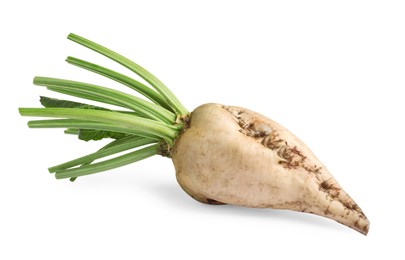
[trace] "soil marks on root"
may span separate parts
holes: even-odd
[[[233,116],[240,127],[240,132],[253,138],[264,146],[276,152],[280,158],[279,162],[285,169],[296,169],[300,167],[304,169],[309,173],[318,174],[322,168],[312,164],[307,160],[307,157],[299,150],[297,146],[288,144],[287,141],[280,137],[279,133],[267,122],[259,117],[250,113],[244,109],[240,109],[236,107],[223,106],[223,108],[229,112]]]
[[[239,131],[245,135],[253,138],[259,143],[269,149],[275,151],[280,159],[278,163],[286,169],[294,169],[303,170],[315,178],[318,184],[320,192],[324,193],[331,202],[336,201],[342,204],[346,209],[348,214],[353,211],[358,212],[360,218],[366,218],[364,214],[361,210],[342,189],[333,179],[326,179],[326,175],[322,173],[322,167],[313,164],[297,146],[286,141],[277,131],[277,127],[272,126],[271,122],[267,120],[259,115],[238,107],[226,106],[222,107],[231,114],[240,127]],[[324,213],[326,215],[333,215],[331,211],[327,208]],[[369,227],[363,227],[363,229],[367,229]]]

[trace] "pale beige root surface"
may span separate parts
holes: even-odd
[[[324,166],[307,147],[304,143],[286,129],[275,122],[257,113],[238,107],[229,107],[216,104],[206,104],[195,109],[191,115],[190,125],[177,140],[172,151],[172,158],[175,166],[177,179],[182,188],[191,196],[201,202],[215,204],[230,204],[250,207],[287,209],[311,213],[326,217],[337,221],[366,235],[369,227],[369,221],[357,205],[340,186]]]

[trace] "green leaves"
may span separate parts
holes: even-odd
[[[129,114],[111,111],[105,111],[88,109],[72,108],[20,108],[19,110],[21,115],[26,116],[61,118],[66,118],[64,119],[31,121],[27,124],[31,127],[59,127],[68,128],[91,129],[121,132],[131,134],[147,137],[162,139],[171,144],[173,143],[174,139],[178,134],[179,129],[173,126]]]
[[[65,131],[66,133],[73,134],[77,134],[79,139],[85,141],[96,140],[100,140],[106,138],[119,139],[128,136],[127,134],[118,132],[107,131],[91,129],[69,129],[69,131]],[[91,105],[82,103],[65,100],[63,100],[52,98],[41,96],[40,98],[40,102],[44,107],[49,108],[72,108],[91,109],[98,110],[111,111],[111,110],[101,107]]]
[[[91,105],[82,103],[65,100],[61,100],[59,99],[40,96],[40,104],[47,108],[76,108],[89,109],[102,110],[111,111],[111,110],[101,107]]]
[[[84,46],[105,56],[126,67],[137,74],[152,86],[155,90],[159,92],[170,105],[175,113],[179,116],[183,116],[188,114],[188,111],[170,90],[167,86],[166,86],[156,77],[148,71],[139,65],[127,58],[103,46],[89,40],[78,35],[72,33],[68,35],[68,39],[73,41]]]
[[[115,140],[94,153],[49,168],[50,172],[55,173],[56,178],[71,178],[72,181],[77,177],[111,169],[141,160],[157,154],[167,153],[184,126],[176,120],[189,113],[169,89],[158,79],[144,68],[121,55],[105,47],[74,34],[70,34],[68,38],[115,61],[134,72],[147,82],[145,84],[120,73],[90,62],[71,57],[65,59],[68,63],[109,78],[139,93],[148,100],[124,92],[101,86],[77,81],[46,77],[35,77],[33,84],[43,86],[52,91],[109,105],[114,108],[105,108],[101,106],[40,96],[40,102],[45,108],[20,108],[19,111],[22,116],[49,117],[54,119],[28,121],[28,127],[33,128],[66,128],[65,133],[77,135],[80,140],[88,141],[109,138]],[[128,150],[132,150],[125,154],[104,160],[104,157],[117,155]]]
[[[68,57],[66,60],[68,63],[79,67],[99,74],[114,80],[138,92],[150,100],[159,105],[173,112],[170,106],[162,96],[158,93],[152,89],[138,81],[122,74],[98,65],[82,60],[72,57]]]
[[[120,139],[125,137],[129,135],[128,134],[116,132],[107,131],[103,131],[91,129],[79,129],[78,132],[78,138],[81,140],[85,141],[96,140],[100,140],[104,138]]]
[[[127,165],[150,157],[154,155],[158,154],[159,148],[158,144],[154,144],[143,148],[139,149],[135,151],[110,159],[100,162],[92,164],[85,165],[81,167],[73,168],[64,170],[56,171],[55,176],[57,179],[70,178],[75,178],[81,176],[92,174],[99,172],[108,170]]]
[[[62,92],[68,90],[70,94],[81,98],[85,98],[104,103],[115,105],[135,111],[145,118],[167,123],[172,124],[176,119],[174,114],[159,106],[123,92],[108,88],[86,83],[62,79],[43,77],[34,77],[34,85],[44,86],[48,87],[48,89],[59,92],[60,89]]]
[[[93,153],[70,161],[62,164],[51,167],[48,169],[50,173],[56,172],[61,170],[65,170],[82,164],[89,164],[98,159],[115,154],[121,152],[139,147],[145,145],[155,142],[153,140],[146,138],[133,136],[129,136],[124,139],[119,141],[114,141],[109,144],[98,151]]]

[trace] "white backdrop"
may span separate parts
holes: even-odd
[[[399,240],[405,231],[403,226],[404,144],[405,24],[405,7],[403,1],[97,1],[38,1],[3,1],[0,5],[1,103],[1,127],[0,226],[0,259],[279,259],[283,258],[318,259],[365,258],[373,256],[398,259],[405,256]],[[64,63],[66,55],[86,59],[132,75],[109,60],[65,39],[69,32],[77,33],[120,52],[148,69],[169,86],[190,110],[203,103],[212,102],[246,107],[264,114],[285,126],[307,143],[364,211],[371,222],[370,232],[366,237],[333,221],[308,214],[277,210],[203,205],[192,200],[178,186],[170,160],[158,157],[107,172],[81,178],[74,183],[64,180],[57,181],[46,171],[48,167],[96,150],[103,144],[95,142],[81,142],[59,130],[37,130],[26,127],[28,119],[19,117],[17,107],[39,106],[38,95],[59,96],[31,84],[35,75],[66,78],[120,88],[115,82]]]

